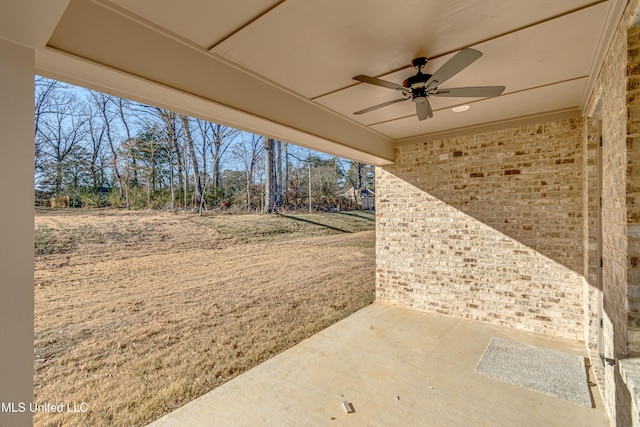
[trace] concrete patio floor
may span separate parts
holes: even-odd
[[[595,407],[589,408],[477,374],[474,370],[492,336],[578,355],[586,355],[584,344],[448,316],[420,312],[377,303],[371,305],[156,421],[151,426],[372,426],[584,426],[610,426],[597,385],[590,388]],[[356,411],[348,414],[343,408],[342,401],[350,402]],[[594,381],[594,376],[590,371],[589,380]]]

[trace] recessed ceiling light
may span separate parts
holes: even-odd
[[[457,112],[462,112],[466,111],[471,107],[468,105],[460,105],[462,106],[457,106],[452,108],[452,111]]]

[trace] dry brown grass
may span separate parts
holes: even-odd
[[[372,214],[340,215],[300,215],[293,218],[270,216],[212,217],[152,212],[124,212],[109,210],[46,210],[36,212],[35,320],[34,403],[88,403],[88,413],[37,413],[34,418],[35,425],[130,426],[143,425],[182,405],[374,301],[374,231],[373,224]]]

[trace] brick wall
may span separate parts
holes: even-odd
[[[381,301],[533,331],[584,340],[583,178],[584,168],[584,124],[581,118],[397,147],[396,164],[377,171],[377,298]]]
[[[610,46],[586,111],[600,110],[599,117],[602,122],[602,220],[602,245],[603,253],[602,282],[604,306],[603,320],[604,356],[613,359],[620,359],[640,349],[640,336],[637,332],[635,312],[640,306],[636,305],[636,297],[640,297],[640,289],[636,286],[640,269],[637,261],[640,251],[636,251],[636,207],[640,198],[634,183],[638,165],[635,152],[640,152],[637,141],[640,119],[640,100],[636,100],[640,87],[640,61],[637,56],[640,45],[640,30],[631,24],[638,12],[640,1],[632,0],[628,4]],[[619,363],[613,366],[604,365],[604,383],[600,383],[606,405],[614,425],[625,426],[632,424],[631,405],[631,396],[620,374]],[[599,361],[592,358],[592,364],[598,365]]]
[[[629,312],[627,325],[628,341],[628,352],[638,354],[640,353],[640,25],[635,25],[628,30],[627,102],[628,110],[626,152],[626,160],[627,244],[627,295]]]
[[[609,48],[585,111],[594,116],[396,147],[396,165],[377,170],[377,297],[379,301],[582,340],[587,346],[611,420],[617,426],[640,425],[640,419],[632,402],[638,395],[632,384],[638,384],[637,372],[621,371],[620,366],[636,363],[640,356],[640,0],[630,0]],[[597,349],[598,268],[598,208],[601,203],[601,217],[603,320],[603,349]],[[602,202],[598,201],[598,121],[601,125]],[[598,356],[600,350],[607,357],[622,363],[603,365]]]
[[[626,123],[627,117],[626,94],[626,52],[627,48],[626,24],[621,23],[621,28],[617,31],[603,66],[596,90],[600,93],[598,100],[602,105],[602,140],[603,179],[602,202],[603,230],[603,271],[604,312],[605,357],[615,358],[617,354],[626,354],[626,273],[627,268],[626,207],[625,185],[626,177]]]
[[[598,290],[598,274],[600,259],[598,248],[598,224],[599,194],[598,189],[599,183],[598,172],[600,160],[598,156],[601,132],[599,128],[599,119],[591,117],[585,120],[585,133],[586,139],[584,145],[583,172],[584,180],[583,187],[584,219],[583,226],[585,231],[583,239],[583,246],[584,284],[585,340],[594,371],[599,384],[604,388],[604,368],[600,362],[598,342],[599,327],[598,310],[600,296]]]

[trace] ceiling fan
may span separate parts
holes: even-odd
[[[438,86],[463,70],[482,56],[482,52],[469,48],[465,48],[460,51],[432,75],[422,73],[422,69],[428,63],[428,58],[424,57],[415,58],[412,62],[413,67],[418,70],[416,75],[409,77],[400,85],[373,77],[362,75],[354,76],[354,80],[400,91],[404,97],[388,101],[353,113],[359,115],[406,100],[411,99],[416,105],[416,111],[419,120],[426,120],[434,115],[428,99],[430,96],[443,97],[494,97],[500,95],[504,90],[505,86],[489,86],[442,89]]]

